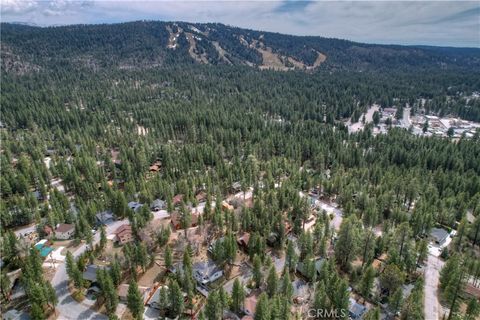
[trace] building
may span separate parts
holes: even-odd
[[[357,319],[361,319],[367,310],[366,306],[363,305],[356,302],[354,299],[350,298],[349,301],[349,313],[350,319],[356,320]]]
[[[296,271],[303,276],[307,278],[309,278],[308,271],[304,262],[298,262],[296,266]],[[321,258],[319,258],[315,260],[314,264],[315,270],[317,274],[320,274],[322,267],[325,261],[325,259]]]
[[[202,203],[202,202],[206,201],[207,197],[207,193],[206,192],[202,190],[203,191],[199,191],[195,196],[195,198],[198,203]]]
[[[237,244],[241,247],[245,249],[248,249],[248,245],[250,237],[250,233],[246,232],[241,235],[242,236],[237,237]]]
[[[115,221],[114,217],[113,212],[109,210],[108,210],[96,214],[96,220],[98,225],[106,225],[111,223]]]
[[[172,200],[173,205],[176,206],[180,204],[183,200],[184,196],[183,194],[177,194],[179,195],[175,195]]]
[[[134,240],[133,238],[132,229],[130,225],[128,224],[123,224],[115,230],[114,235],[115,233],[115,241],[122,245],[126,243],[130,242]]]
[[[197,282],[204,285],[211,283],[217,280],[223,276],[223,270],[216,265],[212,260],[205,261],[199,262],[193,265],[193,275]]]
[[[90,282],[93,286],[96,283],[97,279],[97,271],[100,270],[109,270],[110,268],[108,267],[100,266],[92,264],[90,265],[88,265],[86,269],[83,273],[83,279]]]
[[[150,209],[155,212],[157,212],[166,208],[167,206],[166,202],[160,199],[155,199],[150,206]]]
[[[160,170],[160,164],[156,162],[156,163],[150,166],[149,169],[150,172],[159,172]]]
[[[128,207],[132,210],[136,212],[144,205],[137,202],[135,202],[133,201],[128,203]]]
[[[299,303],[300,304],[307,300],[309,296],[309,288],[308,283],[302,280],[298,279],[292,282],[293,292],[293,296],[292,296],[295,303]]]
[[[127,284],[121,284],[118,288],[118,290],[117,290],[120,301],[126,302],[127,300],[129,285]],[[140,293],[144,298],[145,301],[145,296],[148,289],[147,287],[143,287],[139,286],[138,288]]]
[[[449,234],[446,230],[438,228],[433,228],[430,233],[431,238],[433,239],[435,243],[441,246],[445,243],[449,236]]]
[[[184,227],[182,223],[182,216],[180,213],[176,212],[175,212],[171,214],[171,223],[174,230],[180,230]],[[191,214],[190,225],[186,228],[195,227],[198,225],[198,214],[194,213],[195,214]]]
[[[72,224],[59,224],[56,229],[55,232],[55,238],[65,240],[69,239],[74,235],[75,231],[75,226]]]
[[[54,232],[53,228],[48,225],[46,225],[43,227],[43,231],[44,233],[46,238],[49,238],[53,236]]]
[[[247,316],[254,317],[258,300],[257,296],[253,295],[246,297],[244,303],[243,310],[242,310]]]
[[[160,295],[160,291],[161,291],[163,287],[168,293],[168,287],[166,286],[159,286],[149,300],[147,304],[151,307],[157,309],[161,309],[161,306],[159,302]]]
[[[233,211],[234,209],[234,207],[227,202],[226,201],[222,201],[222,209],[226,211]]]

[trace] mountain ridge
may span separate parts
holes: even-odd
[[[104,68],[139,69],[185,64],[198,64],[247,66],[263,70],[315,72],[319,70],[334,71],[339,70],[360,71],[404,69],[455,69],[469,70],[480,67],[480,49],[447,47],[368,44],[346,40],[316,36],[298,36],[240,28],[217,23],[201,23],[146,21],[137,21],[114,24],[75,25],[48,27],[41,27],[7,23],[1,23],[2,69],[8,73],[21,74],[47,69],[55,69],[60,65],[97,70]]]

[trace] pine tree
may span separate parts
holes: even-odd
[[[131,313],[134,318],[139,320],[143,318],[143,313],[144,309],[143,300],[142,296],[138,288],[137,282],[133,279],[132,279],[129,285],[128,293],[127,298],[127,306],[129,309]]]
[[[480,314],[480,304],[477,300],[476,298],[471,298],[467,306],[466,315],[466,319],[469,320],[473,320],[477,318]]]
[[[178,281],[172,280],[170,284],[169,290],[170,310],[170,315],[174,318],[182,314],[183,310],[184,310],[184,301],[181,289],[177,282]]]
[[[293,294],[293,286],[291,282],[290,276],[288,270],[285,270],[284,275],[282,281],[281,293],[282,293],[288,303],[291,303]]]
[[[261,261],[259,257],[260,256],[255,255],[253,259],[253,279],[255,283],[256,288],[259,288],[261,285],[263,281],[263,274],[261,269],[262,267]]]
[[[277,292],[278,280],[275,268],[276,267],[272,266],[269,271],[269,273],[267,279],[267,293],[271,299],[276,293]]]
[[[106,227],[102,226],[100,228],[100,239],[99,244],[100,252],[104,250],[106,246],[107,242],[107,240],[105,228]]]
[[[233,285],[231,297],[231,306],[232,310],[236,313],[239,313],[242,309],[244,305],[245,296],[245,292],[238,278],[236,278]]]
[[[338,239],[335,245],[335,258],[336,260],[344,270],[348,270],[350,267],[350,263],[356,255],[358,247],[359,235],[359,231],[357,225],[357,221],[355,216],[350,216],[343,220],[340,229],[338,236]]]
[[[363,319],[366,320],[380,320],[380,311],[378,307],[373,307],[364,315]]]
[[[294,249],[294,244],[291,240],[290,242],[289,240],[286,253],[285,267],[286,266],[290,272],[293,272],[295,270],[298,259],[297,255]]]
[[[264,292],[260,294],[257,304],[255,313],[254,320],[270,320],[270,309],[268,296]]]
[[[208,295],[207,302],[205,308],[205,314],[207,319],[211,320],[215,320],[222,319],[222,316],[223,312],[221,299],[219,295],[218,291],[213,291]]]
[[[30,310],[30,315],[32,319],[33,320],[42,320],[46,319],[46,318],[43,311],[41,305],[40,307],[37,303],[33,303]]]
[[[110,271],[110,275],[115,286],[117,286],[120,284],[121,280],[121,268],[119,263],[118,262],[118,258],[117,255],[111,265]]]
[[[359,289],[361,294],[366,298],[367,298],[371,295],[370,294],[373,284],[375,277],[375,270],[370,265],[364,272],[360,281],[360,285]]]
[[[401,286],[399,289],[398,287],[390,297],[388,301],[389,307],[391,311],[395,314],[400,311],[402,305],[403,299],[403,294]]]
[[[169,269],[173,266],[173,260],[171,248],[168,246],[166,246],[165,251],[164,257],[165,265],[166,268]]]

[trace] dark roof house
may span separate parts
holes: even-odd
[[[432,237],[436,244],[441,245],[442,245],[445,243],[449,236],[449,234],[446,230],[438,228],[433,228],[430,233],[431,238]]]

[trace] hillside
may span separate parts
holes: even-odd
[[[104,68],[131,69],[142,69],[183,64],[234,65],[244,65],[254,68],[286,71],[291,70],[302,70],[310,72],[318,70],[336,71],[334,70],[362,71],[387,69],[434,69],[441,70],[472,69],[480,67],[480,49],[374,45],[357,43],[349,41],[310,36],[306,37],[286,35],[242,29],[219,24],[200,24],[177,22],[132,22],[119,24],[101,25],[80,25],[42,28],[16,24],[1,24],[2,70],[9,73],[22,74],[34,71],[63,68],[67,67],[97,70]]]

